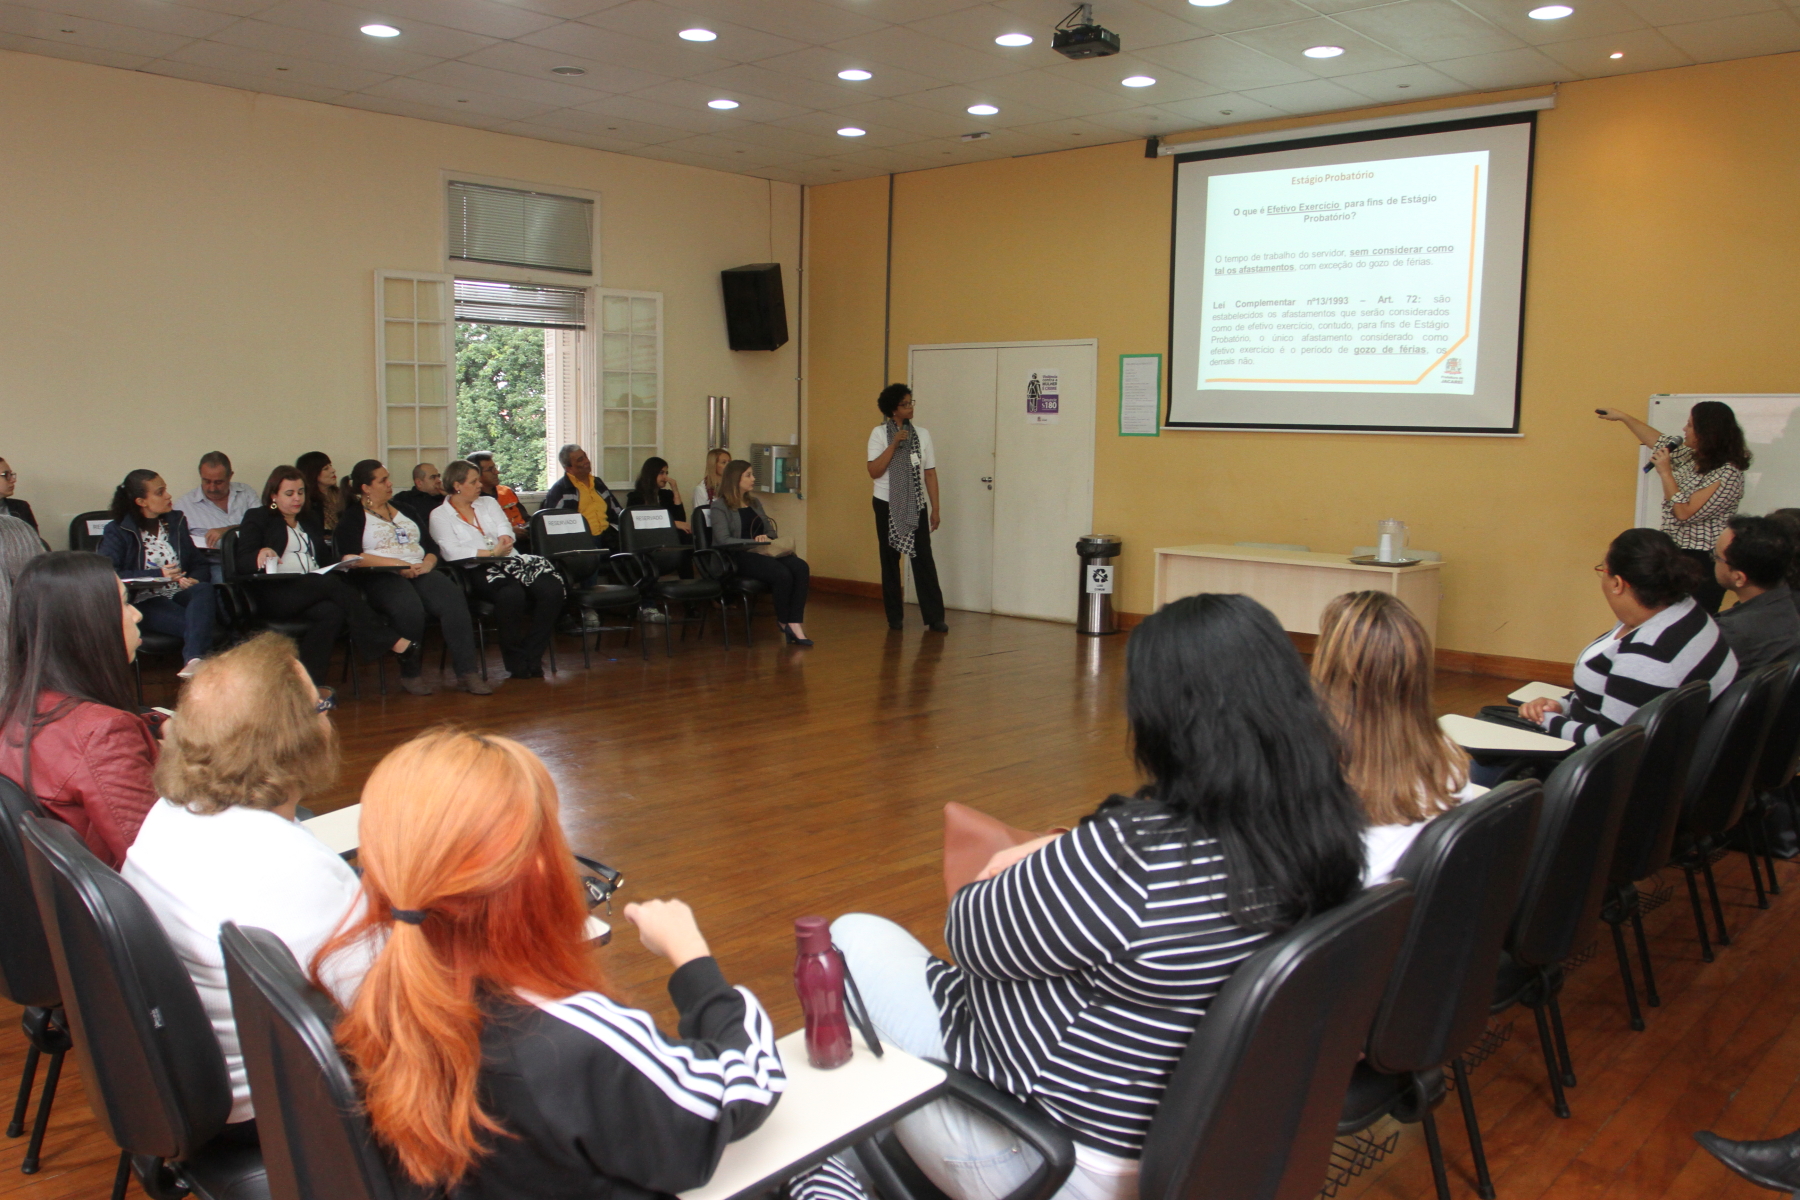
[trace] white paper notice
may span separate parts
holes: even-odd
[[[1120,385],[1120,434],[1127,436],[1157,436],[1159,431],[1161,355],[1122,355]]]
[[[1037,424],[1057,423],[1060,418],[1060,398],[1059,375],[1057,371],[1034,371],[1026,385],[1025,398],[1026,423]]]

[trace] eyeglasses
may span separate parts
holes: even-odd
[[[1726,563],[1727,561],[1724,555],[1716,549],[1710,552],[1712,560],[1716,563]]]
[[[316,712],[320,714],[328,713],[336,708],[335,691],[330,687],[321,687],[317,689],[319,698],[316,707]]]
[[[17,477],[16,473],[9,471],[4,472],[0,472],[0,480],[4,480],[10,482],[15,481]]]

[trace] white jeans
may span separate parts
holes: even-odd
[[[937,1008],[927,984],[928,949],[895,922],[867,914],[847,914],[831,924],[832,938],[844,956],[881,1038],[918,1057],[947,1058]],[[1042,1162],[1039,1154],[998,1123],[951,1098],[934,1102],[895,1123],[895,1132],[903,1147],[931,1182],[953,1200],[999,1200],[1020,1186]],[[1136,1200],[1138,1163],[1078,1146],[1076,1166],[1054,1200]]]

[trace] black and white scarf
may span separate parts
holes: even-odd
[[[891,457],[886,472],[889,490],[888,541],[893,550],[909,558],[915,556],[914,540],[918,524],[922,490],[919,470],[918,433],[908,421],[909,438],[907,445]],[[889,447],[894,445],[899,429],[898,424],[890,418],[885,425]]]

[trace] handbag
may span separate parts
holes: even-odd
[[[795,539],[786,537],[776,537],[765,543],[752,543],[751,548],[756,552],[769,557],[780,557],[791,556],[796,553]]]
[[[947,898],[953,899],[961,888],[975,881],[995,853],[1051,833],[1066,833],[1067,829],[1055,828],[1039,833],[1016,828],[990,815],[956,802],[947,802],[944,807],[944,836],[943,869]]]

